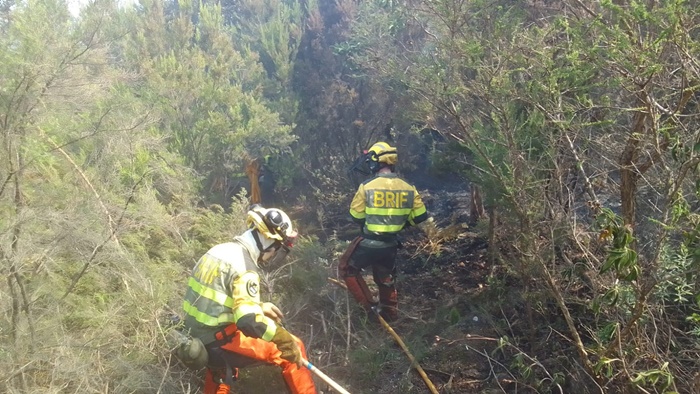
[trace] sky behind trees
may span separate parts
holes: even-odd
[[[86,5],[90,3],[95,0],[66,0],[70,13],[75,17],[79,16],[82,8]],[[118,2],[122,7],[129,6],[137,2],[137,0],[119,0]]]

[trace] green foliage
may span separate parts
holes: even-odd
[[[611,378],[614,372],[613,363],[622,361],[618,359],[611,359],[603,357],[595,364],[594,370],[597,374],[601,374],[607,378]]]
[[[683,236],[683,244],[686,249],[690,259],[694,268],[700,266],[700,216],[693,213],[689,213],[686,219],[687,223],[687,228],[682,232]]]
[[[603,292],[597,295],[590,301],[589,306],[594,313],[603,316],[612,311],[618,313],[622,316],[629,316],[632,310],[638,301],[638,295],[632,285],[622,282],[613,284]],[[600,341],[606,341],[611,339],[607,334],[611,334],[610,330],[614,327],[615,323],[608,322],[604,325],[598,327],[599,337]]]
[[[363,366],[363,369],[352,370],[351,375],[356,385],[360,387],[371,387],[377,384],[377,379],[382,370],[389,368],[398,360],[404,357],[399,350],[390,346],[385,346],[377,347],[373,346],[371,351],[358,347],[348,353],[349,365]]]
[[[457,324],[461,319],[461,317],[458,310],[454,307],[450,309],[449,320],[450,324]]]
[[[164,379],[158,364],[168,356],[166,347],[160,347],[154,318],[164,306],[180,307],[185,271],[203,249],[242,230],[242,202],[234,204],[231,213],[195,208],[195,172],[233,163],[214,155],[269,152],[293,141],[286,127],[255,90],[263,75],[254,55],[233,53],[229,32],[221,28],[215,13],[205,8],[196,35],[187,16],[168,21],[161,4],[148,1],[140,11],[119,11],[108,2],[88,6],[79,20],[71,20],[64,3],[51,1],[21,3],[3,11],[0,57],[1,148],[0,173],[0,265],[9,278],[1,292],[9,296],[0,301],[7,313],[0,321],[3,342],[1,367],[12,372],[22,365],[37,365],[0,383],[2,391],[84,391],[86,387],[108,387],[115,392],[177,392],[178,370],[169,370],[173,379]]]
[[[700,338],[700,314],[694,312],[690,316],[686,317],[686,321],[687,321],[692,324],[692,328],[690,332],[694,337],[699,338]]]
[[[284,196],[286,203],[290,203],[291,199],[286,199],[286,196],[291,196],[296,193],[300,193],[296,185],[303,183],[303,177],[299,172],[300,163],[304,161],[303,157],[293,150],[270,159],[267,163],[273,174],[275,182],[275,195]]]
[[[667,389],[672,386],[674,379],[673,374],[669,371],[668,362],[664,362],[659,369],[656,369],[638,372],[632,380],[632,384],[638,387],[654,387],[662,392],[666,392]]]
[[[229,211],[225,211],[221,206],[213,205],[207,208],[197,208],[192,218],[191,226],[188,230],[189,234],[188,240],[191,244],[190,246],[196,253],[195,261],[211,247],[216,244],[224,242],[228,242],[234,237],[246,230],[245,221],[245,214],[250,203],[245,194],[244,190],[240,194],[234,197]]]
[[[610,239],[612,245],[608,248],[606,260],[600,269],[600,274],[610,271],[614,271],[618,279],[629,281],[634,281],[639,277],[641,270],[637,261],[637,254],[632,247],[633,239],[631,227],[624,225],[622,219],[610,210],[606,208],[602,208],[596,219],[597,226],[600,230],[600,238],[605,240]]]
[[[240,172],[247,158],[257,158],[276,153],[286,148],[295,138],[290,134],[291,126],[281,122],[279,114],[270,109],[272,104],[259,92],[265,81],[264,72],[256,55],[244,44],[240,44],[234,39],[236,30],[224,23],[220,8],[210,5],[203,5],[197,9],[183,5],[173,16],[164,14],[164,10],[154,5],[144,9],[143,14],[134,20],[135,29],[131,32],[122,50],[131,67],[144,73],[146,77],[139,89],[139,96],[151,104],[159,117],[158,128],[172,150],[180,154],[188,165],[198,174],[208,180],[203,186],[205,191],[226,184],[231,173]],[[146,35],[153,20],[158,20],[158,30]]]
[[[291,88],[294,66],[304,31],[304,12],[302,8],[302,3],[296,0],[283,1],[279,0],[249,0],[238,3],[235,12],[226,13],[236,27],[236,39],[243,46],[248,46],[259,54],[261,63],[265,70],[267,77],[263,86],[265,97],[270,100],[270,105],[281,117],[288,124],[292,124],[297,114],[297,99],[294,92]]]
[[[655,292],[660,299],[673,304],[680,305],[686,305],[694,303],[698,293],[695,287],[695,279],[697,275],[694,271],[693,266],[693,262],[687,248],[682,245],[678,249],[672,250],[669,246],[665,246],[662,250],[661,262],[659,283],[656,288]]]
[[[605,325],[602,325],[597,334],[597,340],[601,343],[605,345],[609,343],[614,340],[615,335],[619,334],[618,330],[619,328],[618,323],[609,323]],[[600,372],[600,362],[597,367]]]
[[[274,290],[284,292],[284,298],[295,298],[302,297],[306,294],[320,294],[320,289],[326,285],[328,276],[327,271],[329,263],[327,258],[325,249],[315,236],[303,236],[299,238],[293,250],[292,255],[288,257],[290,262],[286,271],[288,276],[279,283]]]

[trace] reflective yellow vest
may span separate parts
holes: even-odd
[[[427,219],[427,211],[415,187],[400,178],[394,173],[381,173],[360,185],[352,201],[349,212],[356,221],[364,221],[363,234],[397,234],[407,223],[414,225]]]
[[[260,299],[260,282],[258,268],[243,245],[237,241],[214,246],[203,256],[198,261],[188,282],[188,288],[184,299],[183,308],[185,312],[185,327],[193,337],[199,338],[205,343],[211,342],[215,333],[224,327],[232,323],[237,323],[240,318],[248,314],[255,314],[256,320],[265,323],[267,327],[260,337],[269,342],[277,331],[275,322],[263,315]]]

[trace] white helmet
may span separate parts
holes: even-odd
[[[251,207],[247,214],[246,224],[249,228],[254,229],[267,238],[279,241],[286,247],[291,248],[298,235],[294,229],[291,221],[287,214],[281,210],[276,208],[265,208],[256,204]]]

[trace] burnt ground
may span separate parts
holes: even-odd
[[[422,183],[416,184],[434,221],[422,230],[410,228],[401,233],[403,248],[399,250],[397,283],[401,318],[390,325],[420,365],[428,379],[439,393],[494,393],[513,392],[509,386],[514,382],[494,353],[501,335],[493,322],[502,312],[498,307],[489,283],[494,273],[487,261],[487,241],[478,234],[485,233],[485,224],[469,224],[469,187],[465,182],[437,182],[424,178]],[[350,369],[332,368],[334,378],[344,382],[351,382],[348,391],[355,393],[431,393],[427,383],[411,365],[411,361],[389,332],[376,322],[354,325],[356,337],[353,346],[362,350],[361,354],[351,353],[348,362]],[[371,289],[376,290],[368,273],[365,278]],[[327,388],[323,392],[332,393],[333,389]]]
[[[418,346],[421,353],[419,363],[440,393],[478,393],[487,392],[492,383],[488,358],[497,345],[497,336],[490,324],[489,311],[484,308],[484,300],[488,298],[488,284],[489,268],[485,262],[486,242],[465,231],[461,237],[441,243],[439,255],[431,255],[424,263],[421,259],[403,260],[399,284],[400,303],[401,311],[409,317],[397,323],[397,331],[415,342],[423,340],[422,346]],[[428,393],[427,385],[415,372],[411,380],[414,386],[409,392]],[[407,246],[407,253],[413,245],[420,249],[420,239],[416,244]],[[390,389],[378,391],[383,393],[396,392]]]
[[[501,392],[490,364],[491,354],[497,346],[498,335],[491,323],[492,304],[489,300],[489,278],[491,271],[486,261],[487,242],[468,225],[469,189],[456,190],[424,191],[422,195],[435,221],[435,227],[429,226],[425,233],[411,228],[404,235],[404,248],[400,250],[398,284],[400,310],[404,317],[392,325],[414,355],[428,378],[440,393],[478,393]],[[366,392],[381,393],[430,393],[428,385],[415,370],[411,371],[408,356],[400,354],[395,367],[382,369],[388,376],[378,377],[377,381],[390,381],[398,374],[401,378],[394,384],[382,385]]]

